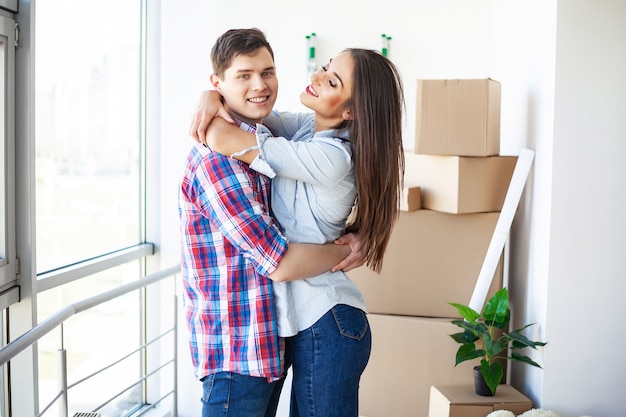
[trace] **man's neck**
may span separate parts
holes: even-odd
[[[231,116],[232,117],[237,120],[245,123],[251,126],[255,126],[259,123],[262,123],[263,119],[251,119],[243,116],[235,112],[230,111],[230,110],[226,104],[225,106]]]

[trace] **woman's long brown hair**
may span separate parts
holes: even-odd
[[[359,233],[364,244],[365,264],[377,273],[382,269],[383,257],[394,225],[399,215],[399,201],[403,186],[404,172],[404,158],[402,138],[402,117],[404,106],[404,96],[402,84],[398,71],[392,62],[377,51],[357,48],[346,49],[354,60],[354,69],[351,98],[348,104],[354,117],[346,125],[349,129],[354,165],[357,194],[355,206],[345,231]]]

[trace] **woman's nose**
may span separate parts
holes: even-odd
[[[322,72],[322,68],[318,69],[314,72],[311,75],[311,79],[312,83],[319,82]]]

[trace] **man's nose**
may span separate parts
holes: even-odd
[[[264,80],[262,76],[258,75],[252,77],[252,87],[257,90],[261,90],[265,88],[266,86],[265,80]]]

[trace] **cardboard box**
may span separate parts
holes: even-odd
[[[418,186],[413,186],[411,187],[404,187],[401,195],[400,204],[400,210],[405,211],[413,211],[421,209],[421,188]]]
[[[371,417],[428,417],[430,387],[434,385],[456,385],[471,384],[473,380],[473,368],[477,363],[469,360],[454,367],[455,355],[459,345],[448,335],[458,332],[459,328],[446,319],[368,314],[372,335],[372,350],[369,362],[361,378],[359,394],[359,410],[361,414]]]
[[[426,154],[468,156],[487,156],[498,155],[500,150],[500,112],[501,86],[499,82],[489,79],[466,79],[464,80],[418,80],[417,85],[415,153]]]
[[[435,386],[431,387],[430,395],[429,412],[428,417],[485,417],[490,413],[497,410],[506,410],[510,411],[515,415],[519,415],[532,408],[532,401],[509,385],[499,385],[493,397],[476,396],[473,385],[458,385],[456,386]]]
[[[405,186],[421,186],[421,208],[456,214],[500,211],[502,207],[517,160],[515,156],[472,157],[427,155],[414,154],[406,153],[405,158]]]
[[[459,318],[458,311],[447,302],[469,303],[500,213],[451,214],[425,210],[402,212],[393,230],[385,255],[381,273],[377,274],[365,266],[348,272],[349,276],[363,293],[369,313],[450,318]],[[494,275],[488,298],[502,287],[503,270],[501,261]]]

